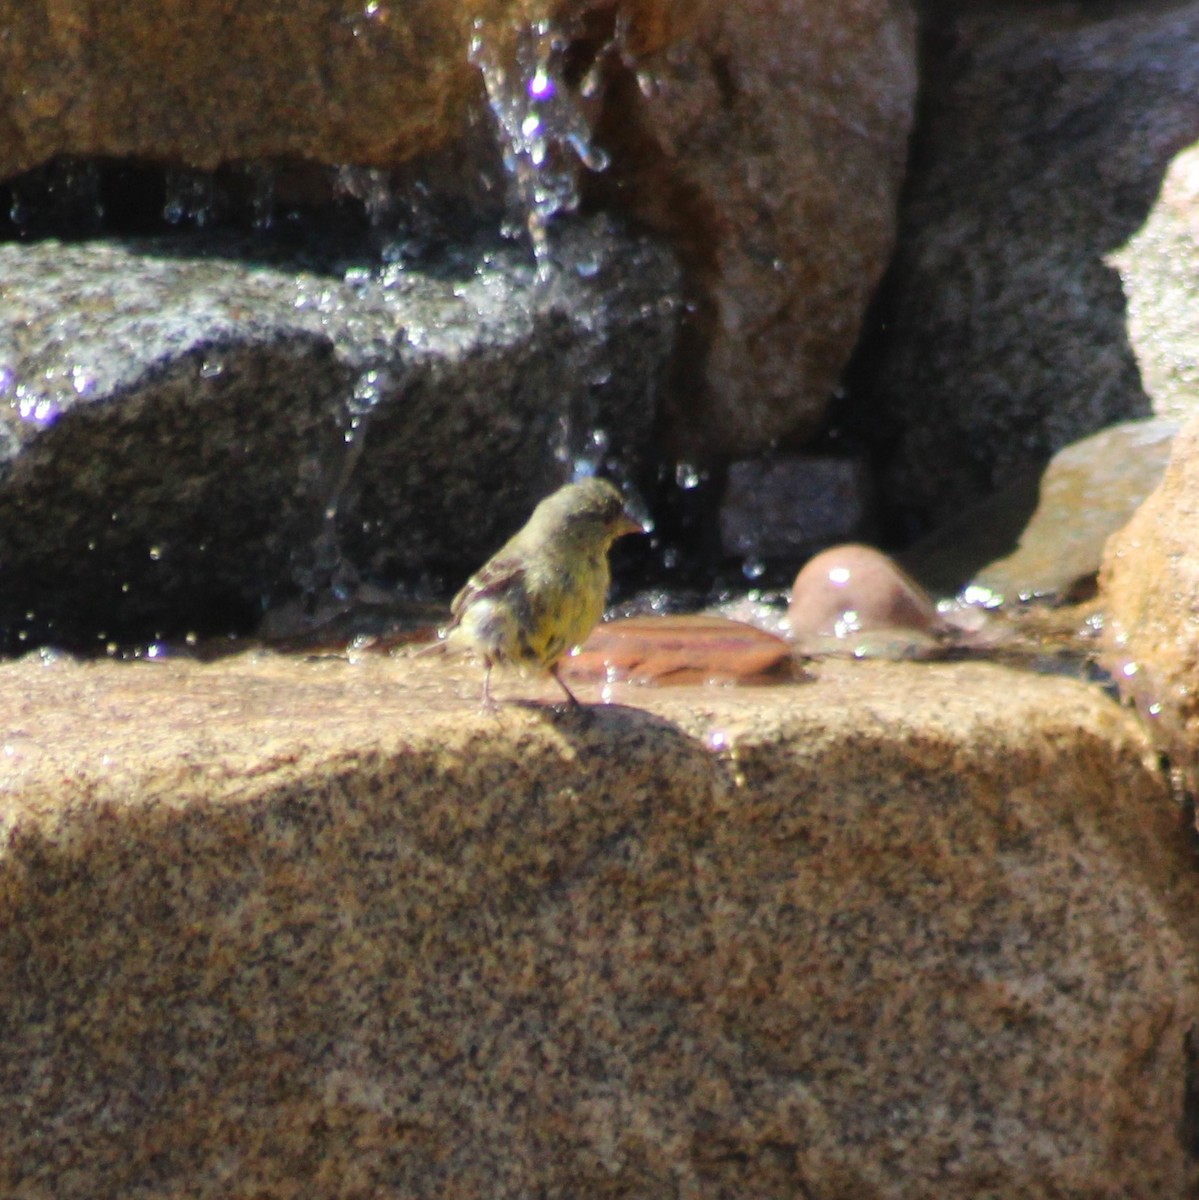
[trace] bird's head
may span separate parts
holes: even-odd
[[[531,522],[556,531],[560,536],[575,541],[607,547],[617,538],[629,534],[646,532],[642,526],[628,514],[623,497],[617,488],[607,480],[591,477],[562,487],[539,504]]]

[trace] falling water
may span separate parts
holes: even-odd
[[[595,88],[595,75],[572,87],[563,76],[563,57],[570,43],[563,29],[544,19],[513,31],[490,25],[476,18],[469,59],[481,72],[499,134],[504,163],[533,248],[540,279],[547,280],[552,272],[548,239],[549,224],[557,214],[577,209],[580,167],[602,172],[609,164],[608,155],[592,141],[592,128],[583,105]]]

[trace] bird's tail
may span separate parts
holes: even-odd
[[[410,657],[421,658],[448,653],[448,640],[443,632],[439,632],[438,637],[434,641],[420,645],[410,651]]]

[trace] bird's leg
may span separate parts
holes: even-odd
[[[582,708],[582,705],[560,676],[558,672],[558,664],[556,662],[548,668],[550,673],[566,695],[571,704],[576,708]]]
[[[497,707],[496,702],[492,696],[490,690],[490,681],[493,663],[490,657],[485,657],[484,662],[485,668],[484,673],[482,697],[482,704],[485,709],[489,711],[495,711]]]

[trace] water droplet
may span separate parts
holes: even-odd
[[[678,463],[675,469],[675,483],[681,490],[692,490],[700,486],[705,478],[705,473],[690,463]]]
[[[161,560],[162,554],[162,548],[159,546],[152,546],[149,550],[149,557],[151,560],[156,562]]]
[[[962,603],[992,609],[1001,607],[1003,602],[1003,596],[986,587],[972,583],[962,590],[960,598]]]
[[[862,624],[859,612],[848,608],[834,622],[832,628],[834,636],[838,638],[847,638],[861,632]]]
[[[481,73],[495,123],[505,168],[516,201],[523,211],[524,222],[508,222],[508,227],[523,225],[533,247],[539,280],[548,281],[553,270],[548,241],[548,227],[554,216],[577,208],[579,166],[602,171],[608,164],[608,156],[592,142],[592,129],[580,103],[581,90],[565,82],[563,58],[569,42],[562,31],[546,20],[515,29],[489,24],[484,18],[475,18],[468,57]]]
[[[748,579],[752,580],[761,578],[766,573],[766,564],[762,559],[755,557],[749,557],[742,561],[742,573]]]
[[[71,369],[71,378],[72,386],[77,395],[84,396],[90,394],[96,388],[96,379],[90,370],[76,363]]]

